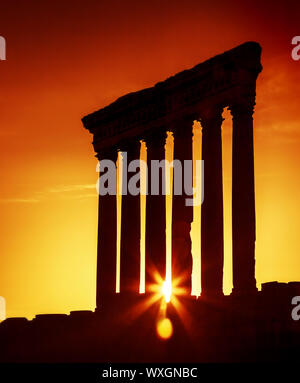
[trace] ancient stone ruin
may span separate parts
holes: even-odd
[[[142,91],[123,96],[110,105],[83,118],[83,125],[92,133],[95,152],[100,162],[109,159],[115,164],[119,152],[126,152],[128,163],[131,159],[139,160],[141,141],[147,145],[148,189],[152,189],[151,161],[165,159],[165,144],[167,132],[172,132],[174,139],[174,158],[183,161],[192,159],[192,125],[195,120],[202,123],[202,158],[204,162],[204,201],[201,207],[201,294],[199,298],[191,295],[191,278],[192,264],[190,231],[194,208],[185,204],[186,194],[174,194],[172,214],[172,276],[183,273],[188,275],[183,284],[186,293],[178,298],[180,305],[164,304],[163,315],[172,321],[173,335],[164,341],[157,336],[156,327],[161,311],[161,301],[152,301],[152,274],[147,272],[152,266],[164,277],[166,270],[166,199],[162,189],[146,196],[146,270],[145,293],[139,294],[140,276],[140,195],[122,194],[120,292],[116,293],[117,214],[116,193],[99,195],[97,287],[96,311],[73,311],[69,314],[38,314],[31,322],[25,318],[9,318],[0,323],[0,362],[202,362],[299,361],[300,321],[292,314],[294,297],[300,295],[300,282],[279,283],[273,282],[263,283],[261,291],[257,290],[255,276],[255,223],[253,123],[257,76],[262,69],[260,60],[261,46],[254,42],[248,42]],[[232,211],[233,291],[230,296],[223,296],[223,191],[222,168],[222,110],[227,107],[231,110],[233,123],[232,178]]]

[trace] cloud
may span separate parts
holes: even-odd
[[[80,199],[91,198],[95,198],[97,195],[96,191],[95,193],[82,194],[69,196],[65,198],[72,199]]]
[[[40,201],[39,199],[35,198],[1,198],[0,201],[0,203],[36,203]]]
[[[54,196],[63,199],[78,199],[93,198],[97,195],[96,184],[74,184],[72,185],[61,185],[50,188],[44,191],[36,192],[34,197],[20,197],[4,198],[0,198],[0,203],[23,203],[28,204],[41,202],[53,198]],[[94,193],[90,192],[94,190]]]
[[[88,190],[96,190],[96,184],[94,183],[92,184],[83,184],[63,185],[48,189],[48,192],[51,193],[59,193],[72,192]]]

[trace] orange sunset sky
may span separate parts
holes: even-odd
[[[25,316],[30,318],[39,313],[67,312],[82,309],[94,309],[96,285],[97,199],[95,186],[97,175],[91,135],[82,127],[81,117],[110,103],[123,94],[151,86],[155,83],[246,41],[252,40],[261,43],[263,70],[257,82],[257,103],[254,117],[255,129],[255,171],[257,236],[256,247],[256,276],[259,288],[262,282],[275,280],[282,281],[300,280],[300,171],[300,62],[291,59],[291,39],[300,34],[300,1],[163,1],[91,1],[34,1],[0,0],[0,33],[7,41],[7,61],[0,61],[0,163],[1,179],[0,202],[0,295],[6,298],[8,316]],[[230,182],[231,140],[230,117],[227,113],[223,131],[225,231],[225,265],[224,288],[228,294],[231,287],[230,256]]]

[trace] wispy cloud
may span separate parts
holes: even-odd
[[[66,198],[71,199],[80,199],[91,198],[95,198],[97,195],[96,191],[95,193],[91,193],[83,194],[74,195],[66,197]]]
[[[72,192],[88,190],[96,190],[96,186],[95,183],[93,184],[82,184],[64,185],[57,186],[49,189],[48,192],[53,193],[59,193]]]
[[[42,202],[43,201],[54,198],[67,199],[80,199],[93,198],[97,195],[96,186],[95,184],[74,184],[72,185],[60,185],[47,189],[43,191],[35,192],[33,197],[18,197],[4,198],[0,198],[0,203],[24,203],[26,204]]]
[[[0,201],[0,203],[38,203],[40,200],[36,198],[1,198]]]

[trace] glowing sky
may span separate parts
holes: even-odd
[[[64,312],[79,309],[95,309],[97,204],[97,198],[94,186],[97,178],[96,165],[89,133],[83,129],[80,119],[85,115],[104,106],[123,94],[150,86],[161,80],[248,40],[258,41],[263,48],[262,63],[264,68],[258,80],[255,119],[255,166],[257,231],[256,254],[256,276],[259,286],[263,281],[278,280],[283,281],[300,280],[300,243],[299,239],[300,183],[299,169],[300,163],[300,63],[291,59],[291,38],[300,34],[299,16],[300,4],[294,1],[277,2],[269,1],[119,1],[30,1],[2,0],[0,7],[0,35],[7,39],[7,61],[0,61],[0,163],[1,177],[0,204],[1,213],[0,234],[0,295],[6,298],[7,316],[33,316],[39,313]],[[225,226],[230,213],[230,121],[226,120],[223,131]],[[230,249],[230,237],[228,227],[225,231],[225,248],[228,255]],[[224,284],[230,289],[230,276],[227,272]]]

